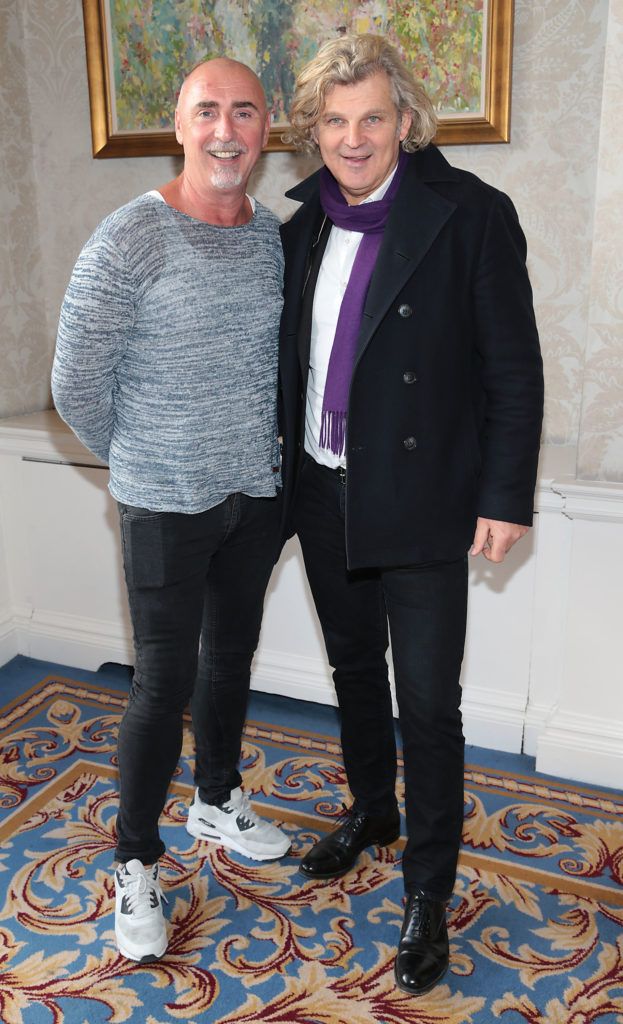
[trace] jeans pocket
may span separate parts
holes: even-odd
[[[165,555],[164,536],[165,520],[169,514],[125,505],[119,505],[124,568],[128,589],[162,587],[165,583]]]

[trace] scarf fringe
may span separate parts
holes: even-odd
[[[346,414],[340,411],[328,410],[323,410],[322,414],[319,444],[321,448],[329,449],[334,454],[339,457],[343,454],[345,446],[346,426]]]

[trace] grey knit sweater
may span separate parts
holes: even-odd
[[[258,202],[250,223],[237,227],[217,227],[186,216],[148,192],[110,215],[101,223],[79,256],[62,306],[51,387],[57,410],[87,447],[110,466],[110,491],[118,501],[151,509],[194,513],[210,508],[238,490],[253,496],[273,496],[279,481],[276,406],[278,328],[282,302],[283,260],[276,217]]]

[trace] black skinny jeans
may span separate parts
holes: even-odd
[[[182,749],[182,714],[190,699],[196,750],[195,781],[205,802],[218,803],[242,782],[237,766],[249,692],[251,662],[258,642],[265,592],[278,551],[282,498],[252,498],[237,492],[215,507],[196,515],[160,512],[119,504],[124,565],[134,634],[135,670],[127,708],[119,729],[118,750],[120,782],[120,802],[117,820],[117,859],[122,862],[135,858],[149,864],[165,852],[157,824]]]
[[[331,666],[341,715],[342,752],[355,808],[374,814],[388,814],[395,805],[396,749],[386,654],[390,637],[403,744],[407,834],[403,870],[406,892],[422,890],[441,899],[449,898],[453,889],[463,821],[463,772],[464,742],[462,732],[460,674],[466,627],[467,589],[467,561],[433,562],[400,568],[347,571],[345,547],[345,486],[338,471],[323,467],[307,456],[303,463],[295,508],[294,519]]]

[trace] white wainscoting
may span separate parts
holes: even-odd
[[[0,610],[0,665],[4,664],[20,653],[20,646],[12,615],[12,610],[7,607]]]
[[[623,787],[623,486],[580,482],[573,478],[574,452],[568,448],[544,451],[537,495],[535,529],[512,550],[504,565],[493,567],[480,558],[470,565],[470,606],[463,676],[463,710],[467,742],[498,749],[536,754],[537,770],[607,786]],[[75,439],[53,411],[0,421],[0,561],[7,569],[0,587],[0,662],[18,653],[92,670],[107,661],[132,662],[132,644],[122,572],[115,505],[107,491],[107,471]],[[268,590],[261,640],[253,668],[252,685],[255,689],[334,705],[334,691],[296,540],[287,544]]]

